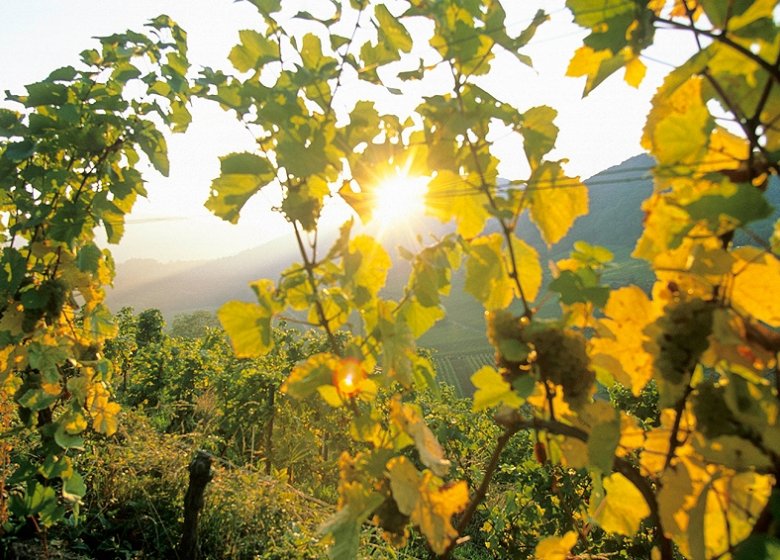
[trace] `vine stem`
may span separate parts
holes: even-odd
[[[674,560],[674,555],[672,542],[663,532],[660,517],[660,510],[652,483],[641,474],[638,468],[626,459],[619,457],[615,457],[613,463],[613,469],[624,476],[638,490],[645,500],[650,510],[650,518],[656,530],[656,538],[661,560]],[[514,433],[522,429],[542,431],[567,437],[571,437],[587,443],[589,436],[587,432],[581,429],[558,421],[535,418],[525,419],[516,414],[507,426],[507,430],[512,429]]]
[[[313,262],[310,260],[303,241],[299,226],[297,222],[293,222],[293,229],[301,257],[303,259],[308,281],[312,290],[315,308],[317,313],[320,325],[324,330],[332,350],[337,355],[341,354],[339,346],[335,336],[331,328],[319,295],[318,285],[313,271],[314,267]]]
[[[740,53],[760,66],[776,81],[780,83],[780,69],[768,62],[745,47],[736,42],[726,35],[708,30],[699,28],[693,25],[683,23],[663,17],[655,16],[654,21],[665,24],[673,28],[691,31],[697,36],[701,35],[726,45]]]
[[[486,497],[489,486],[498,467],[501,454],[515,433],[521,429],[520,425],[515,426],[513,425],[506,428],[502,434],[498,439],[489,463],[485,471],[481,484],[472,497],[466,509],[460,519],[456,528],[458,534],[462,534],[471,521],[478,507]],[[452,551],[458,543],[458,539],[453,539],[449,544],[447,548],[441,556],[443,559],[449,558]]]
[[[533,313],[526,297],[521,283],[519,277],[519,268],[516,255],[512,241],[512,230],[502,218],[497,217],[507,244],[507,249],[509,254],[510,266],[508,273],[509,277],[513,280],[517,288],[520,299],[523,306],[525,316],[530,317]],[[474,161],[475,167],[479,176],[481,190],[486,196],[490,205],[494,210],[498,211],[498,206],[491,192],[479,159],[476,147],[469,137],[465,132],[464,137]],[[466,113],[461,92],[462,83],[461,82],[462,75],[458,73],[451,63],[450,67],[455,84],[454,90],[462,113]],[[483,129],[483,136],[487,135]]]

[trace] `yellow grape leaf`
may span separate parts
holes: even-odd
[[[87,407],[92,415],[93,423],[93,429],[108,436],[113,435],[116,431],[118,424],[117,416],[121,408],[119,404],[109,401],[109,394],[105,387],[100,383],[96,383],[91,388],[90,393],[87,399]]]
[[[517,264],[519,278],[526,300],[530,302],[536,299],[542,284],[543,274],[541,263],[537,251],[529,244],[512,234],[512,246]]]
[[[512,301],[515,295],[515,285],[506,272],[502,250],[503,246],[503,238],[498,232],[472,240],[469,246],[466,264],[466,274],[465,289],[484,305],[485,309],[505,309]]]
[[[357,557],[360,537],[360,528],[363,522],[384,500],[384,496],[375,490],[372,483],[358,476],[365,471],[359,469],[365,461],[365,455],[359,454],[353,459],[345,451],[339,459],[339,491],[338,512],[331,516],[322,526],[321,532],[326,535],[330,541],[328,557],[334,560]]]
[[[619,473],[615,473],[603,479],[603,485],[606,495],[600,502],[590,504],[590,514],[604,530],[610,533],[616,533],[628,536],[632,536],[638,531],[641,521],[650,514],[650,509],[639,490],[623,475]]]
[[[570,557],[571,549],[577,544],[577,533],[573,531],[569,531],[562,537],[551,536],[543,539],[538,543],[535,549],[534,556],[534,560],[566,560]]]
[[[748,336],[745,321],[731,309],[719,308],[713,312],[713,326],[712,333],[709,338],[709,346],[702,356],[700,360],[705,367],[714,368],[720,364],[727,363],[730,370],[739,374],[754,383],[762,383],[761,376],[766,369],[776,365],[776,355],[762,346],[754,343]]]
[[[614,53],[609,49],[604,49],[597,51],[586,45],[578,48],[571,60],[565,75],[573,77],[587,76],[586,82],[583,93],[583,97],[587,96],[592,90],[623,65],[625,60],[625,54],[622,52],[618,54]]]
[[[420,492],[419,488],[420,480],[420,474],[415,467],[406,457],[401,456],[391,459],[387,464],[387,468],[389,476],[392,494],[400,512],[406,515],[411,515],[416,507],[420,497]]]
[[[417,299],[413,297],[405,301],[401,309],[401,316],[408,326],[413,336],[418,338],[432,327],[437,322],[444,317],[446,313],[444,307],[440,305],[430,306],[422,306]]]
[[[617,410],[610,403],[603,401],[595,401],[586,405],[580,412],[580,418],[590,426],[590,432],[587,445],[589,464],[605,472],[611,471],[614,460],[615,451],[620,439],[621,420]]]
[[[690,79],[669,95],[663,85],[653,99],[653,107],[648,117],[642,139],[642,145],[652,153],[661,171],[664,167],[682,164],[696,165],[706,153],[709,138],[714,122],[702,97],[702,77],[695,77]]]
[[[463,178],[449,170],[441,170],[429,183],[425,201],[428,214],[436,217],[441,221],[445,223],[453,219],[456,221],[457,233],[468,239],[473,238],[481,232],[490,216],[485,207],[487,200],[484,194],[475,187],[466,184]],[[457,191],[457,194],[453,194],[453,190]]]
[[[634,57],[629,60],[625,68],[625,82],[635,88],[638,88],[645,76],[647,68],[646,66],[639,57]]]
[[[526,399],[528,403],[540,411],[549,412],[551,404],[556,416],[563,417],[573,416],[574,414],[564,397],[564,392],[562,386],[550,384],[552,391],[552,398],[550,403],[545,386],[541,381],[537,381],[534,386],[533,391]]]
[[[708,152],[699,165],[697,171],[701,173],[712,173],[727,170],[734,170],[738,169],[747,161],[750,147],[747,140],[736,135],[719,126],[712,131],[710,139]]]
[[[359,235],[350,240],[347,253],[344,257],[344,273],[347,280],[356,286],[354,296],[356,305],[362,306],[365,301],[374,298],[384,286],[388,271],[392,263],[390,258],[386,251],[373,237],[366,235]]]
[[[564,237],[578,217],[588,213],[589,200],[587,187],[579,181],[579,177],[570,178],[565,175],[559,162],[543,162],[532,174],[530,179],[526,197],[530,206],[530,217],[539,229],[542,236],[548,246],[558,242]]]
[[[676,414],[673,409],[663,409],[660,416],[660,426],[646,432],[644,446],[640,456],[640,466],[644,475],[657,476],[664,472],[667,460],[672,432],[675,422]],[[688,422],[693,419],[693,415],[683,414],[678,427],[677,436],[678,441],[687,443],[678,446],[675,451],[675,456],[679,458],[688,456],[692,451],[689,441],[694,428]]]
[[[443,476],[447,474],[452,463],[444,457],[444,451],[435,436],[428,427],[420,411],[414,406],[401,403],[400,399],[396,398],[391,401],[391,418],[401,431],[411,436],[417,449],[421,462],[439,476]]]
[[[466,508],[469,500],[469,494],[466,482],[461,481],[441,486],[433,481],[433,475],[428,472],[423,473],[421,486],[425,491],[421,493],[421,501],[411,518],[412,522],[418,524],[422,532],[426,536],[431,547],[437,554],[443,554],[452,539],[456,538],[458,534],[451,522],[452,516]]]
[[[324,385],[332,385],[339,369],[339,359],[336,355],[328,353],[320,353],[309,357],[306,361],[296,366],[281,387],[281,391],[290,395],[295,398],[304,398],[310,395],[320,387]]]
[[[769,498],[772,486],[771,477],[750,472],[734,474],[720,472],[713,475],[704,485],[689,513],[689,521],[686,533],[674,540],[683,553],[693,558],[724,558],[734,546],[749,536],[757,519]]]
[[[273,346],[271,323],[272,317],[259,305],[252,303],[236,301],[230,301],[223,305],[217,313],[219,320],[230,338],[235,354],[239,357],[258,357],[270,351]]]
[[[685,294],[689,298],[709,299],[715,286],[720,284],[723,280],[723,275],[712,274],[715,270],[724,270],[724,266],[731,256],[725,254],[719,249],[715,247],[721,243],[715,236],[710,236],[705,239],[685,239],[679,247],[667,251],[656,256],[653,261],[653,265],[656,271],[656,281],[653,287],[653,299],[658,307],[670,304],[681,294]],[[695,257],[701,257],[700,261],[694,261]],[[702,274],[693,273],[694,269]],[[695,229],[690,234],[694,235]]]
[[[696,462],[689,461],[685,457],[672,469],[667,470],[664,474],[657,498],[661,523],[666,533],[680,546],[682,551],[687,551],[687,537],[689,522],[689,512],[695,505],[701,491],[709,476],[704,468]]]
[[[523,399],[516,393],[512,389],[511,385],[506,381],[503,378],[495,368],[486,365],[481,368],[471,376],[471,382],[477,389],[474,394],[472,409],[475,413],[499,404],[504,404],[513,408],[518,408],[523,403]]]
[[[731,32],[735,31],[756,23],[762,19],[772,21],[776,4],[776,0],[758,0],[749,3],[747,9],[743,12],[730,18],[728,27]]]
[[[62,426],[65,431],[70,434],[78,434],[87,429],[87,421],[81,413],[77,412],[71,412],[63,415],[60,420],[62,422]]]
[[[681,237],[691,227],[689,214],[677,205],[670,203],[666,197],[656,194],[643,202],[642,209],[646,215],[643,232],[632,254],[634,258],[642,259],[653,262],[656,257],[679,243]]]
[[[653,358],[645,349],[645,344],[648,339],[644,331],[645,327],[656,320],[659,314],[658,310],[638,286],[629,286],[612,291],[604,310],[605,318],[599,321],[598,329],[598,337],[594,337],[591,342],[591,356],[594,368],[606,371],[617,381],[631,389],[633,394],[637,396],[653,375]]]
[[[776,297],[780,289],[780,262],[776,256],[756,247],[742,247],[733,252],[736,261],[733,270],[733,280],[730,293],[732,305],[739,311],[748,315],[773,327],[780,327],[780,300]]]
[[[396,457],[387,462],[387,467],[392,491],[400,512],[409,515],[412,523],[418,526],[427,539],[433,551],[437,554],[443,554],[451,540],[457,537],[457,532],[451,523],[452,516],[464,509],[469,500],[468,489],[465,481],[459,481],[453,484],[443,485],[430,472],[418,473],[415,467],[404,457]]]

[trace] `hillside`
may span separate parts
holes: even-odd
[[[114,287],[108,294],[108,302],[113,310],[130,305],[138,311],[148,308],[159,308],[169,320],[175,315],[202,309],[215,310],[229,299],[250,300],[254,297],[247,283],[262,277],[273,278],[297,259],[297,251],[291,240],[280,239],[230,257],[210,261],[165,263],[148,260],[132,260],[119,266]],[[647,287],[651,280],[645,264],[629,256],[642,230],[643,215],[640,203],[652,193],[651,162],[650,156],[638,155],[618,165],[605,170],[585,181],[590,193],[590,213],[577,221],[570,232],[561,242],[548,249],[542,241],[535,227],[525,214],[518,226],[518,235],[538,249],[544,263],[564,257],[578,238],[609,248],[615,255],[615,263],[604,279],[611,284],[636,283]],[[463,276],[461,272],[455,275],[453,294],[446,302],[448,313],[446,318],[422,338],[421,343],[435,349],[441,357],[453,354],[483,353],[486,349],[482,306],[462,290]],[[394,296],[401,293],[407,270],[396,270],[389,278],[387,292]],[[761,236],[769,236],[774,218],[754,225],[754,231]],[[405,241],[399,235],[382,238],[390,251]],[[773,203],[780,202],[780,187],[774,183],[767,194]],[[447,231],[447,226],[428,222],[438,235]],[[545,311],[555,307],[549,304]]]

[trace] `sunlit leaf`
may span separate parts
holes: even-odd
[[[566,176],[558,162],[545,162],[532,172],[526,195],[530,206],[531,219],[536,224],[548,246],[560,241],[570,229],[577,217],[587,214],[589,197],[587,187],[581,183],[578,177],[572,178]]]
[[[591,502],[590,508],[591,514],[605,531],[630,536],[634,535],[638,530],[641,521],[650,514],[650,509],[641,493],[625,476],[619,473],[615,473],[603,479],[603,485],[606,495],[600,502],[596,503]]]
[[[275,175],[268,161],[256,154],[244,153],[234,153],[221,158],[221,175],[212,182],[210,196],[205,206],[216,215],[223,219],[232,223],[237,223],[241,210],[246,202],[250,198],[264,186],[274,179]]]
[[[237,70],[241,72],[258,69],[267,63],[279,59],[279,45],[272,39],[254,30],[241,30],[239,33],[240,43],[232,49],[228,58]]]
[[[566,560],[570,557],[571,549],[577,544],[577,534],[573,531],[569,531],[562,537],[551,536],[543,539],[537,544],[534,553],[534,558],[540,560]]]
[[[643,292],[636,285],[612,291],[604,311],[605,317],[599,321],[599,336],[593,339],[590,353],[595,367],[608,373],[616,380],[632,390],[635,395],[639,395],[642,389],[653,376],[653,359],[644,346],[649,339],[644,331],[647,325],[653,322],[658,316],[659,312]]]
[[[272,317],[267,310],[257,304],[237,301],[232,301],[222,305],[217,314],[222,325],[229,336],[236,354],[241,357],[254,357],[262,355],[269,351],[273,345],[271,326]]]
[[[484,366],[473,374],[470,379],[476,390],[474,394],[472,408],[476,412],[501,404],[516,408],[523,404],[523,399],[513,390],[511,385],[491,366]]]
[[[780,327],[780,301],[774,296],[780,288],[780,263],[774,255],[753,247],[743,247],[733,252],[737,260],[734,265],[733,272],[734,276],[731,291],[731,301],[736,308],[774,327]]]

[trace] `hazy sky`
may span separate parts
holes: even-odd
[[[195,67],[208,66],[228,69],[227,53],[237,41],[238,30],[257,26],[259,19],[252,4],[225,0],[36,0],[14,1],[0,1],[0,89],[22,93],[24,84],[40,80],[57,67],[77,63],[79,51],[96,45],[92,37],[141,27],[144,22],[162,13],[168,14],[188,32],[191,61]],[[121,245],[110,248],[119,262],[143,256],[160,260],[189,260],[230,255],[272,239],[287,230],[282,219],[269,213],[272,194],[264,195],[247,205],[237,226],[222,222],[203,208],[211,181],[218,173],[218,155],[252,148],[253,142],[248,133],[217,107],[197,102],[192,111],[194,119],[188,133],[169,138],[171,173],[167,179],[150,172],[145,174],[150,198],[137,203]],[[527,52],[535,61],[535,70],[507,63],[499,79],[489,84],[494,95],[523,109],[544,103],[559,110],[558,126],[561,130],[555,156],[569,158],[568,172],[586,177],[640,152],[639,138],[651,95],[669,68],[660,63],[647,60],[648,76],[638,91],[622,83],[622,72],[612,77],[585,100],[580,99],[584,81],[563,77],[570,57],[583,35],[571,22],[561,0],[533,2],[504,1],[510,33],[522,31],[539,5],[553,14],[553,23],[543,26]],[[509,178],[523,172],[518,142],[505,141],[497,145],[497,153],[505,162],[499,172]],[[652,50],[652,57],[663,62],[678,62],[684,49],[677,45],[666,50]],[[383,100],[383,109],[392,111],[392,96]],[[293,5],[299,9],[319,3],[297,1]]]

